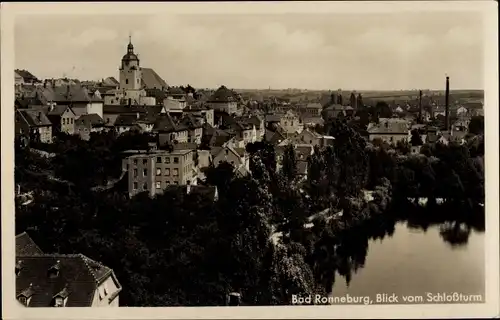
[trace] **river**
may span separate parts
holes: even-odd
[[[445,240],[442,235],[442,225],[430,225],[425,232],[422,228],[412,228],[405,222],[396,222],[393,232],[381,239],[369,239],[365,260],[363,266],[352,272],[348,286],[345,277],[336,276],[332,296],[371,296],[374,300],[377,294],[396,294],[401,299],[402,295],[425,296],[427,292],[434,293],[452,293],[456,292],[469,295],[483,295],[485,290],[485,276],[484,233],[471,228],[466,228],[465,235],[459,245],[451,245],[449,239]]]

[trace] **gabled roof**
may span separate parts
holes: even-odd
[[[176,123],[172,117],[169,113],[168,113],[160,115],[154,125],[153,130],[160,132],[167,133],[174,132],[178,132],[187,130],[187,128],[184,124],[180,123]]]
[[[18,109],[17,111],[21,113],[24,118],[27,122],[30,127],[32,127],[51,126],[52,124],[45,114],[42,110],[35,110],[31,109],[25,110]]]
[[[67,105],[56,105],[51,108],[48,109],[48,111],[47,115],[50,116],[60,116],[65,113],[68,109],[74,114],[73,110]]]
[[[30,82],[33,81],[37,82],[39,81],[38,78],[31,73],[27,70],[21,69],[15,69],[15,74],[16,72],[19,76],[23,77],[24,81]]]
[[[115,123],[114,121],[114,126],[132,126],[136,124],[138,119],[137,120],[137,116],[134,115],[120,114],[116,119]]]
[[[141,83],[143,88],[144,87],[147,89],[151,89],[155,88],[158,89],[167,88],[168,86],[167,84],[153,69],[149,68],[142,68],[142,78]]]
[[[43,254],[43,252],[38,246],[26,232],[24,232],[16,236],[16,256],[19,255],[36,255]]]
[[[100,283],[110,276],[114,277],[111,269],[81,254],[72,254],[68,255],[56,254],[42,254],[40,255],[16,255],[16,259],[20,268],[19,274],[16,278],[16,296],[29,293],[31,297],[29,307],[50,307],[55,296],[65,289],[67,290],[67,307],[90,307],[94,297],[94,293]],[[48,273],[50,269],[56,265],[59,271],[55,277],[50,277]],[[120,289],[121,287],[117,281],[117,285]]]
[[[104,120],[97,114],[93,113],[94,114],[89,114],[81,115],[75,122],[80,125],[91,126],[99,125],[104,124]]]
[[[102,85],[107,86],[116,87],[114,86],[119,86],[120,83],[119,82],[116,78],[112,77],[108,77],[103,81]],[[100,89],[99,91],[101,92]]]
[[[408,126],[408,121],[403,119],[393,118],[380,118],[378,123],[370,123],[366,131],[370,134],[408,134],[409,129]]]

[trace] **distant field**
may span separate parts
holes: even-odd
[[[329,91],[318,91],[293,89],[285,90],[255,90],[247,89],[239,90],[237,89],[236,91],[247,97],[261,98],[274,97],[292,98],[293,99],[311,100],[318,99],[323,96],[330,93]],[[420,91],[416,90],[382,91],[366,91],[360,90],[355,92],[360,94],[367,99],[412,99],[418,97]],[[484,99],[484,90],[450,90],[450,94],[454,99],[467,98],[471,98]],[[442,90],[423,90],[424,95],[444,95],[446,91]],[[351,93],[351,91],[342,91],[343,95],[348,97]],[[336,93],[339,91],[334,91],[332,92]]]

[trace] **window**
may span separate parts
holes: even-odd
[[[105,282],[103,285],[103,289],[104,295],[108,295],[108,290],[107,285]]]
[[[234,161],[231,161],[231,164],[234,165]]]
[[[139,84],[139,79],[137,79],[137,83]]]
[[[147,169],[143,169],[143,176],[146,177],[148,172]]]
[[[57,307],[61,307],[65,306],[63,304],[63,298],[61,297],[56,297],[55,300],[55,305],[53,306]]]
[[[170,157],[165,157],[165,162],[166,164],[170,164]]]
[[[179,174],[179,173],[177,168],[174,168],[173,171],[173,176],[178,176]]]
[[[62,124],[65,125],[66,124],[66,120],[64,117],[62,120]]]
[[[166,176],[170,176],[170,169],[169,168],[165,168],[164,171],[164,175]]]
[[[139,183],[135,182],[133,184],[133,190],[136,190],[138,188],[138,184]]]
[[[133,162],[134,165],[137,165],[137,159],[134,159]]]
[[[126,167],[128,171],[129,168],[129,164],[127,162]]]
[[[157,157],[157,163],[162,163],[162,158],[161,157]]]
[[[21,296],[20,295],[19,300],[23,305],[27,306],[27,298],[25,296]]]
[[[178,157],[174,157],[173,162],[175,163],[173,164],[178,164],[179,162],[179,158]]]
[[[171,182],[167,180],[166,182],[165,180],[166,185],[169,185],[170,183]]]
[[[156,171],[156,175],[159,176],[161,175],[161,168],[157,168]]]
[[[125,83],[128,84],[128,79],[127,80],[126,78]]]
[[[133,171],[134,177],[136,177],[138,176],[138,172],[137,169],[134,169],[134,173]]]
[[[174,184],[178,185],[180,183],[178,181],[174,181]]]
[[[159,181],[157,182],[156,183],[156,189],[161,189],[161,182]]]
[[[106,118],[106,122],[109,123],[110,123],[110,118]]]
[[[145,182],[143,185],[143,190],[147,190],[148,188],[147,189],[147,185]]]
[[[147,164],[147,159],[143,159],[143,164]]]

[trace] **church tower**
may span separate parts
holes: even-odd
[[[141,90],[142,73],[139,62],[139,58],[134,52],[134,47],[131,41],[131,36],[129,36],[129,43],[127,47],[127,53],[123,57],[121,63],[121,67],[119,68],[120,74],[120,89],[125,90]]]

